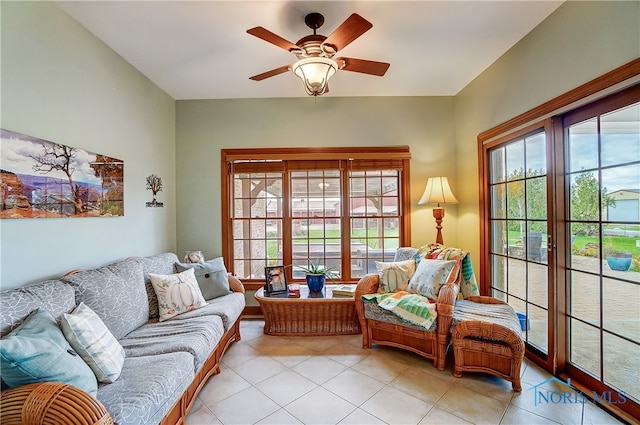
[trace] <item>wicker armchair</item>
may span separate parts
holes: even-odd
[[[521,367],[525,352],[525,345],[520,333],[513,329],[519,325],[518,319],[514,311],[504,302],[495,298],[486,296],[472,296],[464,299],[475,304],[481,304],[486,307],[486,314],[493,317],[478,317],[478,320],[470,320],[464,319],[455,325],[452,331],[452,343],[455,357],[454,376],[460,378],[463,372],[485,372],[512,382],[512,389],[517,392],[522,391],[520,375]],[[456,310],[456,316],[464,314],[464,309],[459,306]],[[505,320],[513,322],[510,326],[505,326]],[[495,319],[501,315],[501,320]],[[497,310],[491,306],[498,306]]]
[[[355,305],[362,331],[363,339],[363,348],[370,349],[372,344],[391,346],[408,350],[427,358],[432,359],[436,368],[440,370],[445,370],[445,360],[450,338],[450,330],[455,302],[460,289],[457,284],[448,284],[441,287],[439,292],[437,304],[437,317],[435,325],[429,331],[407,323],[400,323],[391,319],[367,317],[361,295],[376,293],[379,285],[379,274],[368,274],[361,278],[357,286],[355,296]]]

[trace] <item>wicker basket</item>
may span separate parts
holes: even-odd
[[[89,394],[69,384],[58,382],[45,382],[26,385],[1,392],[1,403],[0,424],[5,425],[83,425],[98,424],[103,425],[114,424],[110,415],[101,403]]]

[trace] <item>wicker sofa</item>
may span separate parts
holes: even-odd
[[[456,283],[447,284],[441,287],[438,296],[436,309],[437,313],[437,319],[428,331],[419,326],[405,322],[397,316],[390,312],[380,308],[374,303],[364,303],[361,298],[362,295],[377,293],[380,282],[380,276],[376,273],[370,273],[361,278],[356,288],[355,299],[356,309],[361,326],[363,338],[362,348],[370,349],[372,344],[385,345],[406,349],[433,361],[435,367],[440,370],[444,370],[446,355],[450,340],[450,330],[452,323],[454,307],[460,288]],[[411,257],[417,250],[413,248],[400,248],[395,255],[394,261],[401,261]]]
[[[125,359],[120,376],[112,383],[98,385],[96,398],[63,383],[32,384],[2,391],[0,423],[5,424],[48,423],[67,423],[170,424],[182,424],[208,377],[219,371],[220,359],[230,343],[240,339],[239,323],[245,303],[243,286],[236,278],[228,276],[231,293],[210,300],[202,307],[179,315],[169,320],[159,321],[157,299],[149,278],[149,273],[169,275],[176,272],[175,265],[179,260],[172,252],[148,257],[130,258],[98,269],[82,271],[54,280],[50,280],[0,293],[0,302],[3,308],[0,317],[0,331],[3,337],[17,327],[33,310],[44,309],[57,319],[69,312],[82,302],[94,310],[125,350]]]

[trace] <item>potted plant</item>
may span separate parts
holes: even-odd
[[[630,268],[632,260],[632,254],[621,250],[610,247],[605,248],[605,256],[607,263],[612,270],[621,271],[626,271]]]
[[[316,264],[313,261],[309,261],[309,266],[305,267],[301,266],[300,269],[306,273],[306,280],[309,291],[313,292],[317,292],[321,291],[324,287],[325,282],[327,277],[328,278],[335,283],[334,275],[334,271],[333,267],[326,268],[320,265],[319,260]]]

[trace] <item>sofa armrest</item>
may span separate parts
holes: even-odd
[[[376,273],[370,273],[372,274],[367,274],[360,279],[356,287],[356,290],[354,295],[355,307],[360,320],[363,321],[364,319],[364,307],[363,302],[361,299],[361,295],[376,293],[378,289],[379,283],[379,275]]]
[[[232,292],[245,293],[245,289],[243,285],[239,279],[234,276],[230,274],[228,275],[229,285],[230,289]]]
[[[355,297],[358,301],[361,295],[376,293],[378,289],[379,283],[379,275],[376,273],[367,274],[360,279],[356,287]]]
[[[1,403],[0,416],[0,422],[4,425],[26,425],[48,423],[67,425],[85,423],[89,424],[110,425],[114,424],[110,415],[102,404],[91,395],[71,385],[60,382],[45,382],[25,385],[15,388],[3,391],[0,396]]]
[[[455,283],[448,283],[440,287],[437,300],[438,308],[443,308],[442,314],[449,313],[449,308],[451,315],[453,312],[453,308],[455,305],[460,289],[459,285]],[[437,313],[441,313],[439,309]]]

